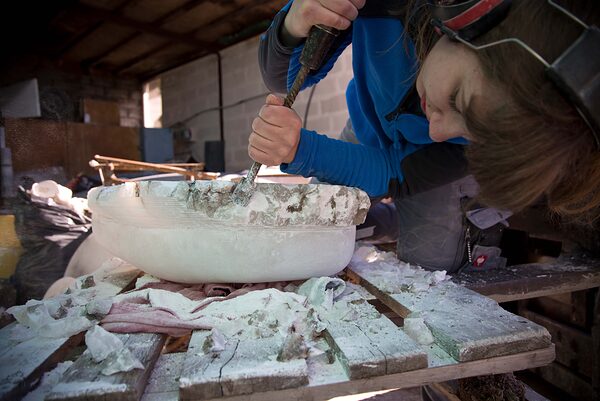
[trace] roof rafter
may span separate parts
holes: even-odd
[[[211,27],[230,20],[246,13],[250,10],[271,2],[271,0],[254,0],[251,5],[240,8],[223,16],[217,18],[200,27],[193,30],[185,34],[187,36],[194,36],[198,33],[203,31]],[[135,57],[118,67],[113,72],[120,74],[153,54],[161,51],[168,47],[167,44],[162,44],[143,53]],[[193,55],[198,58],[220,50],[225,46],[213,44],[214,45],[210,48],[203,49],[199,51],[195,51],[191,52],[187,55],[182,57],[181,59],[189,59],[189,55]]]
[[[120,15],[114,14],[110,11],[80,3],[74,7],[79,11],[92,14],[101,19],[115,23],[142,32],[162,37],[176,43],[182,43],[197,47],[212,47],[211,43],[196,39],[187,34],[180,34],[160,28],[153,23],[149,23],[141,22],[137,20]]]
[[[210,0],[190,0],[181,6],[152,21],[152,23],[159,27],[176,17],[181,15],[198,6],[209,1]],[[135,32],[115,44],[101,53],[90,59],[85,61],[84,65],[89,68],[92,68],[101,62],[106,57],[121,47],[130,42],[139,36],[141,32]]]
[[[83,30],[74,35],[65,45],[61,47],[57,53],[57,58],[68,52],[72,49],[79,43],[101,26],[106,21],[100,20]],[[135,0],[124,0],[114,9],[109,12],[117,15],[126,7]]]

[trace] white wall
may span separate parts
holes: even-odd
[[[247,154],[247,141],[250,130],[251,123],[264,103],[264,95],[268,91],[261,78],[258,63],[258,49],[259,37],[255,37],[221,51],[222,67],[226,169],[230,171],[237,171],[249,168],[251,161]],[[162,125],[168,127],[197,113],[218,106],[218,90],[217,55],[211,55],[195,61],[161,75],[162,108],[163,112]],[[336,137],[344,126],[348,117],[345,99],[345,88],[352,75],[351,50],[347,49],[342,55],[329,75],[317,85],[310,107],[307,128],[329,136]],[[193,147],[193,156],[200,161],[204,161],[204,140],[219,140],[219,122],[218,111],[214,110],[200,114],[188,122],[194,140]],[[303,119],[310,90],[304,90],[297,99],[293,107]],[[260,95],[257,99],[245,101],[237,106],[233,104]]]

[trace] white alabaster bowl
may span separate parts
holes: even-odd
[[[350,261],[354,248],[356,225],[363,222],[370,204],[368,197],[362,190],[342,186],[319,184],[286,185],[282,184],[258,184],[249,205],[244,207],[231,202],[235,183],[224,181],[197,181],[193,183],[166,181],[147,181],[92,189],[88,195],[89,206],[92,211],[93,232],[98,242],[115,255],[148,273],[164,279],[185,283],[227,282],[246,283],[305,279],[311,277],[335,274],[343,269]]]

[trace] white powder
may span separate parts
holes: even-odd
[[[382,290],[391,293],[408,292],[417,293],[426,292],[430,287],[435,286],[447,280],[446,271],[429,271],[417,266],[406,263],[398,260],[394,254],[390,252],[379,252],[375,247],[369,246],[359,246],[353,255],[351,265],[353,270],[360,274],[362,272],[368,274],[370,282]]]
[[[101,395],[108,392],[127,392],[127,385],[122,383],[120,384],[116,384],[99,381],[93,382],[78,382],[60,383],[52,389],[52,394],[59,394],[66,398],[71,398],[95,395]]]
[[[48,372],[44,373],[40,383],[35,389],[27,394],[21,401],[43,401],[57,383],[59,382],[63,375],[73,363],[71,360],[66,362],[60,363],[52,370]]]
[[[426,325],[423,319],[419,317],[408,317],[404,319],[404,324],[403,329],[407,335],[418,343],[422,345],[428,345],[434,342],[434,339],[432,333]]]

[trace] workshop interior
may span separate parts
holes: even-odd
[[[528,113],[551,110],[543,95],[556,92],[573,113],[556,123],[572,124],[600,175],[600,28],[588,15],[599,15],[596,0],[22,0],[2,3],[0,67],[0,400],[155,400],[600,401],[600,208],[577,220],[556,212],[545,193],[516,212],[480,203],[469,165],[469,146],[486,146],[466,134],[437,140],[430,130],[455,124],[441,116],[483,110],[488,99],[522,93],[515,79],[510,90],[476,93],[480,76],[450,65],[456,57],[474,58],[501,48],[514,62],[507,74],[525,69],[520,60],[528,56],[543,78],[537,106],[526,107]],[[493,33],[509,25],[523,3],[536,3],[554,16],[556,37],[577,32],[561,51],[539,50],[539,45],[513,36],[498,38]],[[431,88],[455,74],[468,83],[451,93],[449,113]],[[418,46],[428,46],[432,60],[441,43],[451,49],[437,65],[419,57]],[[281,138],[285,151],[276,150],[266,129]],[[318,20],[320,15],[349,18],[342,29],[338,19]],[[600,183],[594,183],[587,199],[599,196]],[[440,186],[426,174],[450,177]],[[503,101],[503,113],[519,102]],[[535,157],[546,157],[542,143]],[[510,126],[527,125],[515,117]],[[510,131],[498,122],[498,132]],[[429,162],[439,157],[443,167]]]

